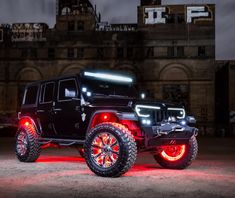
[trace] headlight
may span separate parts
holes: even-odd
[[[180,123],[181,125],[185,126],[187,123],[187,121],[185,120],[181,120]]]
[[[154,111],[152,110],[160,110],[161,108],[157,106],[140,105],[136,105],[135,110],[137,114],[139,117],[148,118],[152,115]]]
[[[167,108],[168,114],[168,115],[176,117],[178,119],[184,119],[186,115],[185,110],[186,109],[180,108]]]

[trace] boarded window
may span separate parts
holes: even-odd
[[[82,58],[84,57],[84,50],[85,52],[84,48],[78,48],[77,51],[77,58],[81,59]]]
[[[49,48],[48,51],[48,58],[50,59],[54,59],[55,57],[55,49],[53,48]]]
[[[205,46],[199,46],[198,49],[198,56],[201,57],[205,57],[206,55],[206,51]]]
[[[104,57],[104,48],[102,47],[98,48],[97,49],[97,58],[99,59],[103,59]]]
[[[124,48],[120,47],[118,48],[117,49],[117,58],[124,58]]]
[[[68,57],[69,58],[75,58],[75,49],[73,48],[68,48],[68,52],[67,50],[68,54],[67,55]]]

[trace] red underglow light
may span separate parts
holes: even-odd
[[[165,159],[172,162],[181,159],[184,155],[186,151],[186,145],[173,145],[169,146],[165,146],[163,147],[163,151],[161,152],[161,156]]]

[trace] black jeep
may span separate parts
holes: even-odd
[[[191,125],[195,123],[195,118],[186,115],[185,109],[181,106],[177,106],[173,104],[148,100],[140,98],[138,93],[135,88],[133,78],[126,76],[104,72],[90,71],[84,71],[77,75],[66,76],[49,80],[32,83],[28,85],[25,90],[21,111],[18,115],[19,119],[19,125],[16,137],[16,154],[19,160],[23,162],[33,162],[37,160],[40,154],[41,149],[51,146],[73,146],[77,148],[84,157],[89,168],[97,175],[107,177],[117,177],[125,173],[132,167],[136,160],[137,152],[148,152],[152,153],[156,161],[163,167],[176,169],[183,169],[190,165],[192,161],[196,158],[198,148],[196,139],[197,129]]]

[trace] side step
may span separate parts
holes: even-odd
[[[39,144],[43,145],[52,144],[57,144],[61,146],[68,146],[79,145],[83,145],[85,141],[86,140],[76,140],[72,139],[74,140],[68,139],[62,139],[46,138],[42,138],[38,139],[39,143]]]

